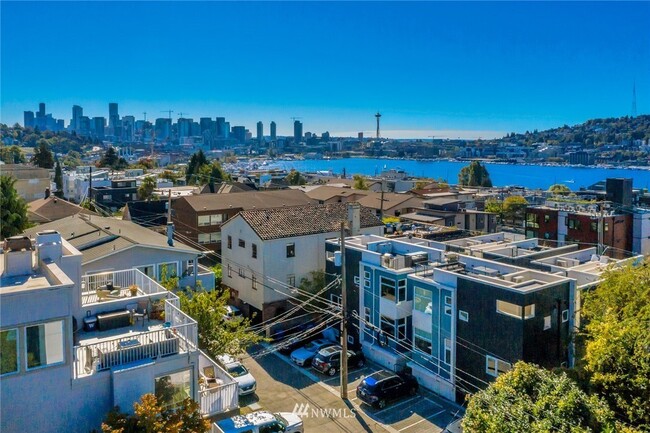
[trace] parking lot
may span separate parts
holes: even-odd
[[[368,425],[373,424],[383,427],[382,429],[393,433],[397,432],[412,433],[432,433],[441,432],[452,421],[458,417],[459,409],[456,405],[426,390],[421,388],[416,396],[408,397],[392,402],[383,409],[377,409],[362,403],[356,396],[356,388],[363,378],[383,368],[373,363],[368,361],[364,367],[359,369],[351,369],[348,374],[348,398],[352,406],[362,418],[368,418]],[[336,397],[340,395],[340,378],[338,374],[332,377],[320,373],[309,367],[305,368],[299,367],[291,362],[287,356],[274,352],[271,356],[281,359],[283,364],[300,373],[327,390]],[[357,431],[374,431],[374,429],[361,429]]]

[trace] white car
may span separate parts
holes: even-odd
[[[243,364],[232,357],[228,355],[219,355],[217,358],[219,362],[238,384],[239,390],[239,396],[242,396],[254,393],[256,390],[256,380]]]
[[[269,432],[300,433],[304,433],[303,423],[300,417],[294,413],[288,412],[271,413],[266,411],[259,411],[244,415],[239,415],[214,423],[216,431],[224,433],[264,433]]]
[[[226,314],[223,315],[224,320],[229,321],[235,319],[239,319],[243,317],[240,309],[234,306],[228,305],[226,307]]]

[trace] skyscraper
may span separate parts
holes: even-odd
[[[24,111],[24,127],[29,127],[33,128],[35,125],[35,116],[33,111]]]
[[[168,118],[157,118],[155,122],[155,135],[157,140],[160,141],[166,140],[170,137],[171,133],[171,120]]]
[[[263,135],[263,123],[262,121],[258,121],[257,124],[257,140],[259,145],[261,145],[262,144],[264,140]]]
[[[201,134],[205,132],[205,131],[209,131],[212,130],[212,126],[213,122],[211,118],[209,117],[201,117],[199,122],[200,126],[200,130]]]
[[[192,127],[193,119],[187,118],[179,118],[177,123],[179,140],[185,137],[188,137],[192,135]]]
[[[228,134],[228,130],[226,128],[226,122],[224,117],[217,117],[216,120],[216,134],[218,138],[227,138]]]
[[[103,139],[105,135],[105,118],[103,117],[93,117],[91,125],[91,129],[94,136],[99,139]]]
[[[271,141],[276,141],[277,139],[276,127],[276,123],[273,121],[271,121],[270,126],[270,135]]]
[[[246,140],[246,128],[243,126],[233,126],[232,129],[232,134],[235,139],[240,143],[244,143]]]
[[[77,105],[73,105],[72,110],[72,118],[70,124],[70,129],[71,129],[78,132],[81,130],[81,118],[83,115],[83,109],[81,106]]]
[[[298,144],[302,141],[303,133],[303,125],[301,121],[295,120],[294,123],[294,144]]]
[[[120,131],[119,130],[119,122],[118,103],[109,103],[109,115],[108,122],[109,134],[114,136],[118,136]]]
[[[45,103],[39,103],[39,106],[38,117],[45,117],[46,113],[45,114],[46,109],[45,107]]]

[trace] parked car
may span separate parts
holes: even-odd
[[[408,395],[413,396],[419,391],[419,385],[415,377],[407,373],[395,373],[384,370],[381,370],[365,377],[357,387],[356,394],[359,399],[365,403],[377,408],[383,409],[389,401],[395,400]]]
[[[336,345],[335,343],[329,340],[325,339],[318,339],[308,343],[304,346],[295,350],[291,353],[290,358],[293,362],[300,366],[310,366],[315,355],[322,349]]]
[[[240,309],[234,306],[227,305],[226,308],[226,314],[223,315],[224,320],[229,321],[235,319],[239,319],[244,318]]]
[[[304,332],[314,327],[314,323],[308,323],[306,324],[300,325],[288,331],[280,330],[275,333],[271,337],[273,341],[277,342],[279,352],[285,355],[289,355],[295,350],[316,339],[322,338],[321,332],[314,332],[304,337]]]
[[[312,366],[320,372],[332,376],[334,376],[340,369],[341,346],[332,346],[320,350],[315,356],[312,362]],[[347,350],[348,360],[348,367],[363,367],[365,364],[365,357],[362,351],[357,351]]]
[[[224,433],[304,433],[303,423],[300,417],[294,413],[288,412],[271,413],[266,411],[259,411],[244,415],[239,415],[216,422],[213,426],[216,426],[216,431]]]
[[[216,358],[222,366],[233,378],[238,383],[239,391],[239,396],[242,396],[254,393],[256,390],[256,381],[255,379],[245,366],[235,359],[228,355],[220,355]]]

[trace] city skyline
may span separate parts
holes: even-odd
[[[334,136],[374,135],[376,111],[382,112],[382,136],[389,138],[426,138],[431,135],[442,138],[492,138],[515,132],[581,123],[589,118],[631,115],[635,85],[638,115],[650,112],[650,45],[644,25],[650,20],[650,3],[460,3],[412,3],[407,6],[390,3],[195,3],[191,2],[129,3],[130,16],[121,15],[125,2],[108,3],[4,2],[2,18],[2,123],[23,123],[23,110],[35,110],[39,102],[45,102],[55,117],[71,121],[73,105],[80,105],[87,116],[108,116],[108,102],[119,102],[120,115],[132,115],[139,120],[145,110],[149,121],[168,116],[162,110],[172,109],[194,119],[222,116],[254,132],[260,119],[268,136],[270,121],[276,121],[278,135],[293,135],[293,116],[303,118],[304,130],[319,134],[328,131]],[[45,46],[34,56],[24,55],[33,46]]]

